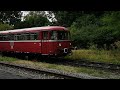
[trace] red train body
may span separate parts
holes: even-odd
[[[50,55],[61,56],[66,55],[70,53],[71,53],[71,48],[72,48],[70,39],[69,38],[70,34],[68,29],[64,27],[58,26],[47,26],[43,27],[39,27],[31,28],[20,29],[4,31],[0,31],[0,52],[8,52],[12,53],[10,52],[19,53],[30,53],[42,55]]]

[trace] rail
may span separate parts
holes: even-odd
[[[0,65],[7,66],[5,67],[10,67],[20,69],[30,71],[39,73],[43,73],[56,76],[58,77],[62,77],[64,79],[103,79],[101,78],[92,76],[81,74],[76,74],[63,72],[53,71],[55,70],[41,69],[36,69],[28,67],[22,66],[11,64],[6,63],[4,62],[0,62]]]

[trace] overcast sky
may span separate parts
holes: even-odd
[[[27,15],[29,12],[30,11],[20,11],[23,13],[22,16],[22,20],[23,22],[23,17]]]
[[[23,12],[23,16],[27,15],[29,12],[30,11],[20,11]]]

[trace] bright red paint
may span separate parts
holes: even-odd
[[[45,27],[30,28],[22,29],[11,30],[5,31],[0,31],[0,34],[7,34],[9,33],[14,34],[18,33],[33,32],[39,32],[38,40],[30,40],[14,41],[0,41],[0,51],[3,52],[9,52],[13,51],[11,52],[28,53],[38,53],[42,55],[62,55],[64,53],[64,49],[66,48],[70,50],[67,51],[71,51],[71,44],[70,46],[71,41],[70,40],[42,40],[42,35],[43,37],[42,32],[45,31],[50,31],[54,30],[63,31],[69,31],[65,28],[60,26],[47,26]],[[50,39],[50,35],[48,32],[49,38]],[[69,53],[71,52],[66,52]]]

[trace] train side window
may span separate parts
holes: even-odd
[[[17,34],[17,40],[21,40],[21,34]]]
[[[7,41],[8,37],[7,35],[3,35],[3,41]]]
[[[58,39],[57,36],[57,31],[51,31],[50,38],[51,36],[51,40],[57,40]]]
[[[34,35],[34,40],[37,40],[38,39],[38,35],[40,34],[36,33]]]
[[[20,36],[22,35],[18,34],[17,34],[13,36],[15,37],[10,39],[12,40],[13,38],[15,41],[20,40]]]
[[[8,35],[8,40],[14,40],[14,34],[8,34],[7,37]]]
[[[38,33],[31,33],[30,36],[30,40],[37,40],[38,38]]]
[[[0,35],[0,41],[2,41],[2,35]]]
[[[14,34],[10,34],[10,40],[14,40]]]
[[[21,34],[21,40],[26,40],[24,38],[24,34]]]
[[[25,40],[30,40],[30,34],[29,33],[25,33],[23,34],[22,35],[22,39]]]
[[[17,35],[14,35],[14,39],[16,42],[17,38]]]
[[[43,40],[48,40],[48,31],[43,31]]]

